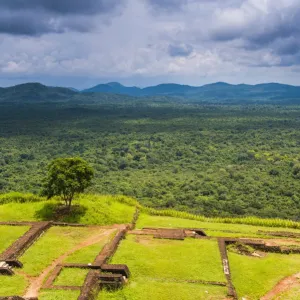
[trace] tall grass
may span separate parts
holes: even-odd
[[[1,204],[14,203],[25,203],[36,202],[45,201],[46,199],[42,197],[29,193],[9,192],[11,193],[1,194],[0,195],[0,206]]]
[[[280,227],[287,228],[300,229],[300,222],[290,220],[276,219],[264,219],[256,217],[252,217],[230,218],[229,217],[223,218],[210,218],[200,215],[195,215],[185,212],[178,211],[172,210],[159,210],[147,207],[141,207],[141,211],[150,215],[157,216],[172,217],[186,219],[199,221],[204,222],[218,223],[241,224],[258,226],[267,227]]]

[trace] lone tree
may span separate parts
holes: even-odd
[[[42,194],[45,195],[49,199],[55,196],[59,196],[65,201],[65,205],[70,209],[75,193],[82,193],[87,187],[91,185],[91,181],[94,175],[94,171],[93,170],[86,161],[78,157],[74,157],[72,158],[60,158],[56,159],[50,163],[48,170],[48,175],[45,181],[44,188]]]

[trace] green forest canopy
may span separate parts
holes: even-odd
[[[123,97],[114,96],[115,101],[96,101],[96,96],[91,94],[91,100],[58,103],[22,104],[0,104],[0,192],[21,191],[39,193],[49,162],[56,157],[79,156],[89,162],[95,170],[95,179],[89,191],[106,194],[123,194],[135,197],[143,204],[157,208],[172,208],[212,216],[235,216],[254,215],[262,217],[278,217],[299,220],[300,212],[300,178],[295,172],[300,159],[299,145],[300,141],[300,106],[256,105],[199,105],[169,101],[165,98],[146,99],[126,102]]]

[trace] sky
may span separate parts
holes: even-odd
[[[72,87],[82,89],[101,83],[116,81],[125,85],[142,87],[152,85],[171,82],[198,86],[209,83],[222,81],[234,84],[241,83],[253,84],[267,82],[278,82],[296,85],[300,85],[300,0],[62,0],[0,0],[0,86],[4,87],[26,82],[40,82],[47,85]]]

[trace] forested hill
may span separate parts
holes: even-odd
[[[227,100],[234,99],[247,100],[251,99],[262,100],[271,99],[269,100],[290,99],[300,99],[300,87],[275,83],[271,83],[254,85],[238,84],[240,85],[232,85],[227,83],[219,82],[198,87],[188,86],[190,85],[168,84],[161,84],[156,86],[148,87],[142,89],[135,87],[126,87],[118,83],[101,84],[89,89],[82,91],[85,93],[95,93],[100,92],[138,96],[156,96],[163,95],[167,96],[184,97],[191,99],[200,99],[198,100],[209,99]]]
[[[295,104],[300,103],[300,87],[274,83],[254,85],[248,85],[244,84],[236,85],[232,85],[220,82],[198,87],[194,87],[186,85],[170,84],[163,84],[142,89],[137,87],[127,87],[115,82],[105,84],[100,84],[93,88],[81,92],[71,88],[57,87],[50,87],[37,83],[28,83],[6,88],[0,88],[0,102],[41,102],[68,101],[101,102],[105,101],[113,103],[123,101],[123,102],[142,101],[151,101],[154,99],[160,101],[206,103],[237,104],[248,103],[264,104],[268,103],[275,104]]]
[[[76,92],[68,88],[54,87],[50,87],[43,85],[39,83],[25,83],[27,84],[22,84],[11,87],[5,88],[0,88],[0,102],[40,102],[55,101],[64,100],[68,99],[73,96]]]

